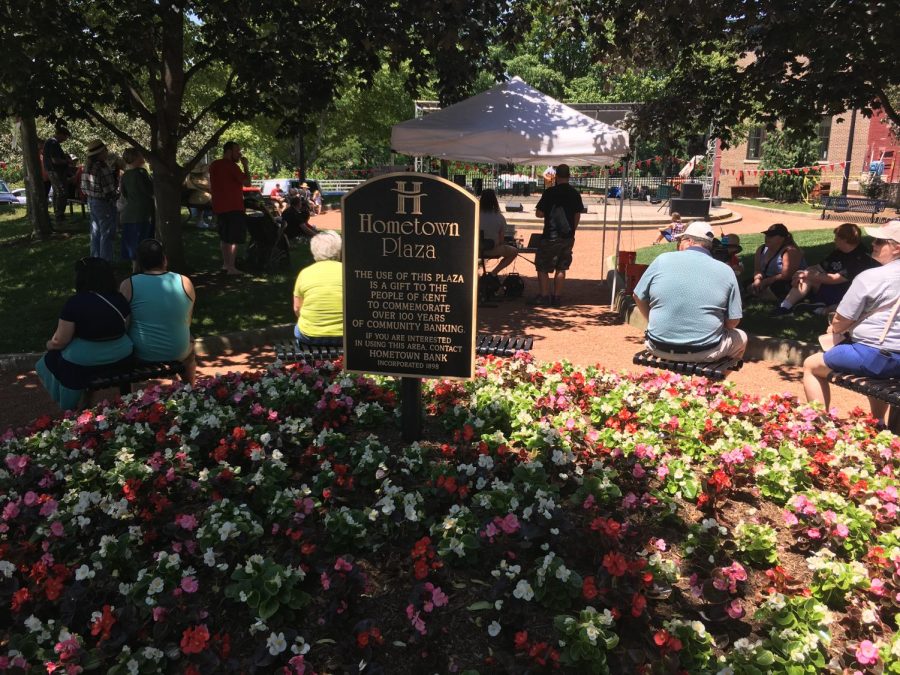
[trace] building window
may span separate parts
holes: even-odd
[[[823,118],[818,127],[819,153],[819,161],[827,161],[829,158],[829,148],[831,131],[832,119],[829,115]]]
[[[747,152],[746,159],[751,160],[759,160],[761,156],[762,145],[765,138],[765,129],[761,126],[755,126],[751,128],[748,136],[747,147]]]

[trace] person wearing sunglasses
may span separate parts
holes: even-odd
[[[133,344],[127,333],[131,311],[128,301],[118,292],[112,267],[106,260],[96,257],[86,257],[77,261],[75,267],[75,294],[63,305],[55,332],[46,345],[47,353],[37,362],[35,369],[42,383],[55,402],[64,410],[76,409],[81,405],[88,383],[99,373],[112,368],[127,367],[132,362]]]
[[[836,344],[826,351],[813,354],[804,361],[803,382],[807,400],[821,402],[827,407],[831,401],[827,377],[831,371],[856,374],[873,378],[890,379],[900,377],[900,279],[900,220],[892,220],[883,226],[866,228],[867,234],[874,237],[872,257],[882,266],[866,270],[858,274],[841,300],[827,332],[834,334]],[[888,404],[869,397],[872,416],[883,424],[887,413]]]

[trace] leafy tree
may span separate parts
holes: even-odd
[[[818,158],[818,143],[814,133],[808,130],[775,129],[767,134],[760,159],[760,169],[783,169],[793,167],[807,167],[815,163]],[[817,181],[817,176],[804,173],[791,173],[764,174],[759,181],[760,192],[765,196],[782,202],[795,202],[807,198],[809,192]]]
[[[25,9],[5,2],[0,13],[0,44],[16,52],[14,62],[6,65],[1,89],[5,107],[15,114],[61,114],[88,119],[119,140],[142,149],[152,167],[157,208],[157,224],[174,268],[184,268],[180,212],[181,183],[189,170],[220,142],[236,123],[264,117],[285,120],[282,131],[294,131],[305,123],[306,116],[327,106],[339,81],[349,73],[372,74],[378,67],[381,54],[388,53],[393,64],[408,63],[413,84],[436,72],[439,96],[445,103],[463,95],[478,72],[495,67],[487,57],[487,45],[516,34],[507,3],[479,1],[395,3],[387,1],[321,3],[312,7],[297,0],[159,0],[153,3],[140,0],[31,0]],[[182,142],[214,119],[189,159],[178,157]],[[145,132],[135,135],[109,111],[136,122]]]
[[[713,125],[714,134],[728,141],[732,129],[746,119],[758,119],[772,124],[781,119],[794,128],[854,108],[868,116],[879,107],[894,124],[900,123],[900,112],[888,92],[900,83],[900,71],[896,63],[896,46],[900,41],[900,27],[895,0],[810,0],[800,3],[777,0],[670,0],[662,4],[651,0],[582,0],[572,3],[559,0],[543,0],[544,13],[551,18],[558,34],[590,35],[595,61],[623,58],[639,67],[664,68],[671,73],[666,88],[640,112],[639,125],[652,130],[677,127],[690,115]]]

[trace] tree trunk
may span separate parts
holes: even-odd
[[[183,242],[181,210],[182,174],[173,158],[170,166],[158,160],[152,161],[154,192],[156,203],[156,221],[157,235],[164,245],[169,269],[179,272],[188,272]]]
[[[32,239],[47,240],[51,235],[51,228],[48,210],[47,196],[42,178],[35,118],[31,116],[24,116],[20,118],[21,124],[21,140],[23,151],[28,216],[32,226]]]

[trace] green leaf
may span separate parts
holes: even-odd
[[[771,651],[764,650],[759,652],[756,656],[755,662],[762,666],[768,666],[774,664],[775,658]]]
[[[468,611],[482,611],[491,609],[495,606],[493,603],[486,601],[478,601],[466,607]]]
[[[258,611],[259,618],[265,621],[278,612],[280,605],[279,601],[274,598],[268,598],[260,604]]]

